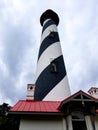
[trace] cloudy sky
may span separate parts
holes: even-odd
[[[98,0],[0,0],[0,104],[6,102],[11,105],[15,104],[18,100],[26,98],[27,90],[27,83],[35,83],[35,77],[37,61],[38,51],[40,45],[41,33],[42,28],[39,21],[41,15],[44,11],[48,9],[52,9],[58,14],[60,18],[60,22],[58,28],[61,44],[62,49],[66,66],[71,92],[74,93],[80,89],[87,92],[89,88],[93,86],[98,87]]]

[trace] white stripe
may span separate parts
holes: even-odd
[[[52,58],[53,59],[54,59],[62,55],[61,47],[59,42],[57,42],[51,45],[43,52],[38,61],[37,67],[37,71],[36,78],[37,79],[41,72],[50,64]]]
[[[43,100],[44,101],[61,101],[65,99],[66,98],[71,95],[70,89],[67,77],[67,75],[61,80],[62,81],[58,83],[46,96]]]
[[[49,21],[52,19],[47,19],[43,22],[43,26]]]
[[[51,25],[45,29],[41,37],[41,44],[42,42],[50,33],[51,32],[57,32],[57,28],[55,24],[53,24]]]

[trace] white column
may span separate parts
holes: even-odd
[[[88,130],[94,130],[93,127],[91,119],[89,115],[86,115],[85,118],[87,129]]]
[[[98,116],[95,116],[94,119],[95,123],[94,121],[95,129],[96,130],[98,129]]]
[[[68,115],[66,119],[67,121],[67,130],[73,130],[72,122],[72,118],[71,115]]]
[[[63,130],[67,130],[67,126],[65,118],[62,119],[63,125]]]

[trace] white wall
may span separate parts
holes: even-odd
[[[66,122],[64,127],[64,123],[63,119],[56,119],[58,118],[52,119],[48,119],[48,117],[45,119],[43,119],[39,118],[41,119],[36,118],[38,119],[27,118],[23,117],[22,119],[21,117],[20,126],[19,130],[66,130]]]

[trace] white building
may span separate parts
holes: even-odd
[[[10,113],[11,114],[14,116],[18,116],[20,121],[19,130],[59,130],[98,130],[98,99],[95,98],[84,92],[81,90],[74,94],[62,101],[43,101],[25,100],[21,100],[17,103],[11,108]]]

